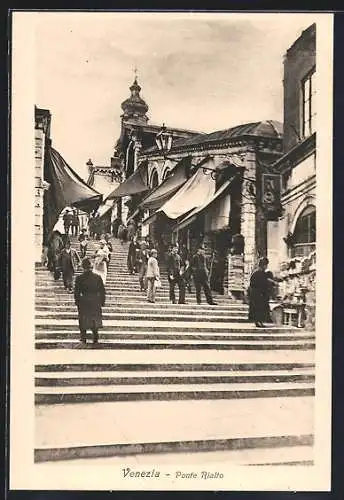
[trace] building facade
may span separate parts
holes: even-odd
[[[245,124],[208,134],[178,129],[163,128],[148,124],[148,106],[140,95],[140,87],[135,79],[131,89],[131,97],[122,103],[123,112],[120,138],[116,146],[122,161],[125,179],[130,179],[138,166],[145,164],[145,176],[146,190],[142,193],[122,199],[127,207],[124,220],[134,218],[145,227],[157,245],[163,247],[177,241],[192,253],[200,242],[204,243],[215,267],[213,287],[223,293],[246,291],[250,275],[260,256],[268,256],[271,270],[280,280],[279,290],[275,294],[279,305],[285,308],[295,306],[297,320],[300,327],[300,310],[295,303],[306,305],[305,322],[309,327],[314,320],[315,284],[316,206],[315,199],[316,173],[316,67],[315,25],[311,25],[287,50],[284,60],[284,116],[283,125],[271,120]],[[236,282],[235,262],[240,262],[239,254],[243,271],[239,287]],[[177,187],[182,162],[187,160],[189,163]]]
[[[49,185],[44,180],[44,163],[46,147],[50,140],[51,115],[49,110],[39,108],[35,107],[35,183],[34,187],[35,191],[34,205],[35,227],[34,233],[35,235],[35,264],[42,264],[43,254],[43,249],[46,244],[44,236],[43,220],[44,208],[44,190],[48,189]]]
[[[120,200],[115,203],[111,200],[107,200],[107,196],[123,181],[123,165],[121,159],[117,156],[115,151],[114,157],[111,157],[110,164],[104,166],[94,165],[90,158],[86,164],[89,175],[87,182],[87,184],[103,195],[104,203],[98,208],[97,213],[101,218],[104,231],[111,233],[111,228],[114,218],[122,218],[122,204]]]
[[[281,199],[283,214],[277,222],[272,222],[268,229],[268,254],[273,265],[273,270],[281,279],[279,294],[284,304],[291,310],[299,304],[305,303],[305,311],[303,322],[308,328],[315,326],[316,245],[316,75],[316,25],[308,27],[287,51],[284,60],[284,114],[283,155],[273,167],[281,174],[282,184],[282,194]]]
[[[184,198],[180,197],[176,199],[176,204],[180,206],[184,204],[186,212],[174,219],[151,219],[150,230],[152,237],[156,240],[165,233],[173,241],[178,241],[180,245],[185,245],[192,254],[200,243],[205,244],[211,262],[213,273],[213,288],[222,293],[239,292],[243,293],[247,287],[250,275],[259,257],[267,254],[266,219],[263,208],[259,201],[261,197],[261,182],[263,173],[270,171],[270,167],[282,154],[282,125],[272,120],[241,125],[229,129],[173,141],[167,157],[154,147],[141,152],[140,158],[148,160],[148,176],[151,188],[154,188],[154,179],[158,179],[159,184],[172,175],[182,159],[190,158],[191,167],[189,177],[195,176],[198,169],[200,174]],[[243,258],[243,279],[239,285],[228,278],[228,267],[234,248],[234,242],[239,234],[243,239],[244,245],[241,253]],[[202,188],[203,183],[208,186],[208,190]],[[189,206],[194,210],[188,211]]]

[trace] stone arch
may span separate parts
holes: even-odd
[[[168,167],[163,171],[162,178],[162,182],[170,176],[172,172],[170,168]]]
[[[295,230],[296,224],[300,216],[304,210],[308,207],[312,205],[314,206],[316,211],[315,201],[315,197],[314,195],[310,195],[301,202],[297,208],[294,214],[289,230],[291,234],[293,234]]]
[[[159,179],[158,172],[154,167],[151,173],[150,180],[150,186],[152,189],[158,186],[159,184]]]

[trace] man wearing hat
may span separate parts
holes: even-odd
[[[201,289],[203,288],[206,299],[209,305],[217,305],[213,300],[209,283],[209,272],[207,267],[205,253],[205,249],[204,245],[200,245],[196,253],[193,257],[192,262],[192,273],[194,277],[194,281],[196,290],[196,299],[198,304],[201,304]]]
[[[80,257],[77,251],[71,247],[70,241],[67,239],[64,247],[59,256],[59,267],[62,272],[63,281],[65,289],[69,292],[72,292],[73,286],[73,277],[81,261]]]
[[[99,339],[98,334],[98,329],[102,327],[102,308],[105,304],[105,289],[102,278],[98,275],[92,272],[92,265],[90,259],[84,258],[82,262],[83,272],[81,275],[77,276],[75,283],[74,295],[75,303],[78,309],[80,336],[80,341],[82,345],[86,345],[86,340],[87,330],[90,329],[93,335],[93,343],[97,344]]]
[[[148,250],[146,241],[142,241],[140,244],[140,249],[137,256],[137,262],[139,277],[140,290],[142,291],[146,291],[147,289],[147,282],[146,278],[147,266],[149,256],[149,252]]]
[[[178,304],[185,304],[185,283],[183,273],[183,264],[180,256],[178,252],[178,246],[174,245],[172,249],[172,253],[169,257],[167,264],[168,271],[169,291],[169,298],[174,305],[176,301],[175,292],[175,287],[177,283],[179,290],[179,297]]]
[[[64,214],[63,217],[64,227],[65,235],[69,236],[69,230],[71,227],[73,220],[73,212],[69,209],[67,209]]]

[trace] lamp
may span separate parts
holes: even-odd
[[[164,122],[163,125],[161,129],[156,136],[155,140],[159,150],[160,151],[164,154],[171,150],[172,145],[172,133],[168,132],[166,128]]]

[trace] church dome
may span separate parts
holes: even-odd
[[[135,79],[131,87],[130,86],[131,95],[129,98],[122,102],[121,106],[124,113],[124,117],[138,117],[142,118],[143,117],[147,120],[149,119],[145,116],[149,108],[145,101],[141,98],[140,94],[141,88],[137,81],[137,77]]]

